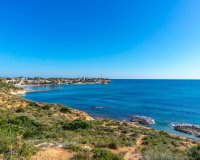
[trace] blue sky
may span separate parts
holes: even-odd
[[[89,0],[0,0],[0,76],[43,76],[47,77],[52,76],[78,77],[83,76],[95,77],[124,78],[189,78],[200,79],[200,0]]]

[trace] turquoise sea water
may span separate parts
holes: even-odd
[[[174,131],[169,125],[173,122],[182,122],[198,124],[200,125],[200,81],[196,80],[112,80],[111,84],[105,85],[55,85],[37,86],[27,87],[28,89],[37,90],[45,90],[48,92],[35,92],[26,94],[24,97],[28,99],[41,102],[56,103],[64,104],[69,106],[86,112],[93,116],[110,118],[117,120],[125,120],[129,122],[131,115],[143,115],[152,117],[156,122],[156,124],[150,126],[156,129],[165,131],[193,138],[193,136]]]

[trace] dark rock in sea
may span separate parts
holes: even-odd
[[[187,123],[179,123],[175,124],[172,124],[172,126],[175,130],[189,134],[191,134],[195,136],[200,137],[200,126],[198,125],[191,124]]]
[[[137,122],[137,123],[149,125],[150,124],[155,124],[155,120],[150,117],[144,116],[134,115],[136,116],[132,116],[131,118],[131,122]]]

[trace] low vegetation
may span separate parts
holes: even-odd
[[[73,160],[123,160],[123,157],[119,155],[113,154],[110,150],[102,148],[96,148],[91,151],[80,151],[73,156],[72,159]]]
[[[190,160],[200,160],[200,144],[198,144],[198,145],[193,147],[188,150],[188,155]]]
[[[75,120],[71,122],[67,122],[63,124],[62,123],[62,128],[65,130],[71,130],[72,131],[80,129],[87,129],[91,126],[90,125],[88,122],[81,120],[77,119],[79,120]]]
[[[36,153],[37,149],[32,144],[28,143],[24,140],[23,133],[23,129],[20,127],[16,125],[8,124],[1,125],[0,132],[0,151],[3,156],[4,159],[20,159],[18,158],[25,159],[30,159],[33,154]]]
[[[65,113],[71,113],[71,110],[67,107],[62,107],[60,110],[60,112]]]
[[[0,91],[12,89],[16,89],[16,87],[11,83],[5,83],[5,80],[0,78]]]
[[[60,146],[71,153],[72,153],[71,160],[123,160],[127,152],[132,149],[136,153],[142,156],[146,160],[200,160],[200,145],[198,145],[194,142],[188,139],[184,139],[179,137],[170,135],[164,132],[160,132],[125,122],[118,122],[110,120],[86,120],[88,115],[78,111],[74,110],[62,105],[54,104],[45,104],[28,101],[23,100],[16,96],[10,96],[11,99],[8,98],[8,106],[4,99],[4,103],[0,103],[0,153],[3,158],[8,160],[29,159],[45,146],[47,149],[50,144],[53,146]],[[138,138],[142,135],[141,145],[139,147],[135,148]],[[9,93],[0,92],[0,98],[5,96],[9,97]]]

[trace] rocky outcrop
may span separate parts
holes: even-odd
[[[195,136],[200,137],[200,126],[198,125],[191,124],[187,123],[179,123],[175,124],[172,124],[172,126],[175,130],[189,134],[191,134]]]
[[[13,95],[22,95],[26,93],[28,91],[21,89],[17,89],[19,90],[12,90],[9,92]]]
[[[137,122],[137,123],[149,125],[150,124],[155,124],[155,120],[150,117],[144,116],[135,115],[131,117],[131,122]]]

